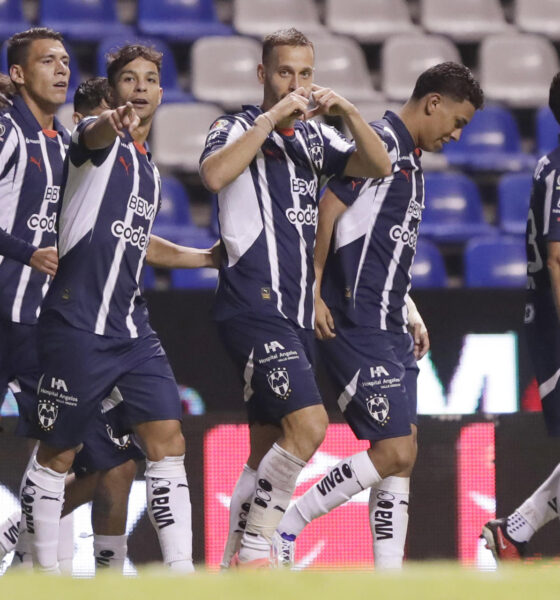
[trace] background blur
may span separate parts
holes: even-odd
[[[558,446],[546,439],[540,416],[525,414],[541,408],[523,340],[522,323],[525,276],[524,232],[533,168],[538,157],[555,147],[560,129],[547,107],[549,81],[559,69],[560,0],[0,0],[0,42],[31,25],[46,25],[63,33],[71,56],[69,103],[60,110],[60,118],[70,128],[73,91],[83,78],[105,74],[105,55],[114,47],[139,39],[164,51],[162,79],[164,102],[157,114],[149,144],[163,176],[163,204],[153,232],[188,246],[208,247],[218,238],[218,218],[215,198],[204,189],[198,175],[198,161],[210,123],[224,112],[236,112],[243,103],[260,103],[262,90],[255,77],[263,34],[294,25],[313,39],[316,51],[315,82],[332,88],[354,102],[368,120],[380,119],[387,108],[395,110],[408,98],[418,75],[431,65],[450,59],[469,65],[486,93],[486,108],[478,112],[458,143],[450,143],[442,153],[425,155],[426,203],[413,273],[413,296],[430,330],[433,351],[422,361],[419,384],[420,456],[414,478],[408,553],[411,558],[455,558],[488,566],[491,559],[475,540],[482,524],[496,513],[509,512],[545,477],[557,460]],[[216,566],[225,534],[228,497],[247,452],[241,389],[209,316],[217,274],[210,270],[183,272],[156,271],[147,267],[144,277],[153,325],[162,338],[181,388],[186,415],[185,429],[190,445],[188,470],[193,495],[196,559]],[[365,499],[359,499],[313,525],[298,549],[300,566],[356,565],[372,562]],[[5,434],[0,434],[0,520],[10,515],[24,464],[24,443],[12,437],[16,407],[9,396],[3,406]],[[143,481],[138,481],[130,502],[131,561],[158,560],[157,542],[146,517]],[[332,425],[324,450],[307,466],[297,496],[339,459],[360,447],[344,425]],[[76,569],[86,574],[92,565],[88,507],[76,515]],[[319,367],[319,379],[333,422],[340,420],[328,379]],[[551,554],[558,552],[545,532],[530,545],[533,552]],[[7,72],[5,44],[1,43],[0,70]]]

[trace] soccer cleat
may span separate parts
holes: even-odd
[[[274,560],[278,568],[286,568],[293,569],[295,565],[295,542],[296,536],[284,533],[275,532],[272,541],[272,547]]]
[[[507,533],[506,527],[507,517],[488,521],[483,527],[482,532],[480,537],[486,541],[486,546],[492,553],[496,561],[519,561],[525,554],[527,542],[518,542],[512,539]]]

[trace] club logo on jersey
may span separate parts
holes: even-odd
[[[416,249],[417,240],[418,236],[417,232],[414,230],[411,231],[403,227],[398,225],[394,225],[390,230],[389,234],[391,239],[395,242],[401,242],[414,250]]]
[[[36,231],[38,230],[46,232],[56,233],[56,213],[49,216],[43,216],[39,214],[34,214],[29,217],[27,221],[27,225],[31,230]]]
[[[317,180],[308,181],[304,179],[300,178],[291,178],[291,186],[292,192],[301,195],[308,195],[312,198],[315,198],[317,190]]]
[[[111,232],[115,237],[122,239],[126,242],[142,250],[146,249],[149,242],[149,238],[146,232],[142,226],[135,228],[129,225],[126,225],[122,220],[117,220],[112,223]]]
[[[291,391],[289,384],[289,378],[288,371],[284,368],[275,368],[268,373],[267,378],[269,385],[276,395],[285,400],[290,395]]]
[[[106,428],[108,436],[115,445],[119,450],[123,450],[129,447],[131,443],[130,435],[126,434],[126,435],[119,437],[115,437],[112,429],[110,425],[106,423]]]
[[[317,225],[318,213],[317,208],[310,204],[304,209],[288,208],[285,213],[289,221],[294,225],[307,225],[315,227]]]
[[[48,400],[41,400],[38,404],[38,416],[39,424],[42,429],[46,431],[51,431],[53,428],[58,415],[58,407],[56,403]]]
[[[310,150],[311,158],[313,163],[318,170],[321,170],[322,168],[324,157],[324,150],[322,145],[311,145]]]
[[[368,411],[373,419],[383,426],[384,426],[389,419],[389,402],[386,395],[374,395],[376,396],[371,396],[367,399],[366,404]]]
[[[219,119],[211,126],[211,131],[218,130],[226,128],[229,124],[229,121],[228,121],[224,119]]]

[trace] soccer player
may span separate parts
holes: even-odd
[[[313,374],[313,252],[321,177],[346,174],[379,177],[389,173],[389,158],[379,138],[350,102],[328,89],[313,84],[314,51],[312,43],[294,28],[273,33],[264,39],[262,61],[256,71],[263,88],[262,106],[246,106],[240,114],[223,116],[211,126],[199,170],[208,190],[218,193],[220,230],[224,253],[215,308],[222,337],[241,374],[250,426],[251,454],[235,492],[230,511],[235,519],[237,501],[250,489],[250,509],[239,555],[240,563],[268,566],[272,535],[294,491],[298,475],[323,439],[328,421]],[[340,115],[356,138],[354,147],[332,128],[308,120],[321,114]]]
[[[181,405],[175,380],[158,338],[150,328],[145,303],[138,286],[144,261],[171,268],[213,266],[212,252],[184,248],[149,236],[160,202],[160,177],[145,144],[162,92],[160,85],[161,53],[142,45],[126,45],[109,57],[108,77],[115,108],[81,121],[72,135],[58,223],[59,269],[44,301],[39,323],[39,349],[42,372],[36,407],[41,440],[36,458],[29,469],[22,495],[22,511],[33,542],[34,560],[42,571],[57,572],[56,548],[60,515],[64,496],[64,478],[88,432],[88,422],[98,413],[101,401],[116,387],[126,427],[134,430],[147,454],[146,477],[149,515],[157,531],[165,563],[176,572],[192,572],[190,500],[184,465],[185,444],[180,425]]]
[[[448,61],[430,68],[419,76],[411,97],[397,114],[387,110],[382,119],[370,124],[387,146],[392,165],[392,174],[379,179],[336,178],[331,180],[320,204],[315,263],[318,293],[315,301],[317,337],[322,340],[321,353],[338,391],[338,404],[356,437],[370,442],[370,449],[344,459],[332,468],[287,511],[278,528],[281,539],[281,561],[292,560],[294,540],[308,523],[332,510],[363,490],[370,489],[370,518],[376,567],[399,568],[402,563],[408,519],[409,480],[416,456],[416,383],[418,370],[415,355],[415,343],[407,330],[407,295],[411,282],[410,271],[414,257],[424,202],[424,179],[420,160],[421,150],[435,151],[451,140],[458,140],[463,129],[483,102],[483,93],[467,67]],[[416,356],[421,356],[427,349],[427,336],[418,335]],[[336,229],[331,248],[331,236],[336,222]]]
[[[560,388],[558,384],[560,368],[560,190],[558,177],[560,173],[560,146],[539,160],[534,173],[526,233],[527,265],[527,295],[525,311],[525,323],[529,350],[539,387],[544,419],[549,436],[560,437]],[[558,518],[558,500],[560,493],[560,463],[545,481],[509,516],[489,521],[484,525],[481,536],[485,539],[496,560],[519,560],[526,552],[526,547],[534,533],[550,521]],[[549,106],[556,120],[560,123],[560,72],[552,80],[549,92]]]

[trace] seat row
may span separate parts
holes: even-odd
[[[413,5],[403,0],[324,0],[324,26],[321,22],[318,3],[312,0],[234,0],[232,10],[233,28],[218,19],[214,0],[192,0],[181,2],[174,0],[136,0],[136,23],[138,31],[144,35],[154,35],[172,41],[192,41],[202,36],[231,34],[234,30],[245,35],[260,37],[273,30],[296,25],[308,34],[317,34],[325,31],[352,36],[364,43],[377,43],[396,33],[411,34],[423,29],[431,33],[443,34],[459,42],[477,42],[487,35],[515,30],[542,34],[556,40],[560,39],[560,5],[554,0],[515,0],[513,10],[513,26],[507,22],[499,0],[419,0],[419,27],[413,24],[409,8]],[[119,21],[116,0],[39,0],[39,23],[60,31],[69,38],[89,41],[98,39],[109,33],[130,35],[131,27]],[[20,0],[4,0],[0,5],[0,36],[4,37],[29,26],[23,15]]]

